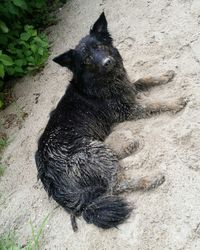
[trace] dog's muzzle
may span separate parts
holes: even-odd
[[[115,62],[113,58],[111,57],[106,57],[104,60],[103,58],[102,65],[107,72],[113,69],[113,68],[115,64]]]

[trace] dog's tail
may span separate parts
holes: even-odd
[[[82,214],[87,223],[92,223],[98,227],[106,229],[114,227],[124,222],[129,216],[132,209],[130,208],[128,204],[123,198],[116,196],[101,196],[94,200],[85,207]]]
[[[70,191],[66,189],[63,186],[58,189],[53,189],[52,197],[66,210],[71,213],[71,221],[73,230],[76,231],[77,229],[76,221],[75,217],[82,215],[87,223],[92,223],[98,227],[106,229],[114,227],[122,223],[129,217],[131,210],[132,210],[128,204],[123,198],[116,196],[111,195],[107,196],[105,194],[105,189],[99,186],[83,188],[82,190],[76,190]]]

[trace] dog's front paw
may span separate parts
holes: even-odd
[[[164,78],[165,83],[167,83],[171,81],[174,77],[175,75],[175,71],[171,70],[169,70],[165,73],[164,73],[162,77]]]
[[[182,97],[178,99],[174,102],[173,107],[173,111],[174,113],[178,113],[180,111],[187,105],[188,101],[186,98]]]

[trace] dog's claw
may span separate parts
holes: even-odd
[[[166,83],[171,81],[174,77],[175,75],[175,71],[171,70],[169,70],[164,74],[162,75],[167,78],[166,81]]]
[[[156,188],[161,185],[165,182],[165,177],[162,173],[158,173],[160,174],[155,175],[151,181],[150,182],[148,186],[147,184],[146,190],[151,190]]]

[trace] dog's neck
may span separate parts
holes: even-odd
[[[105,75],[101,76],[94,75],[89,73],[80,79],[78,76],[74,75],[72,82],[72,84],[74,84],[78,87],[78,91],[89,98],[105,99],[109,99],[115,96],[115,97],[121,95],[123,91],[125,85],[126,85],[130,86],[131,84],[129,80],[126,72],[124,68],[125,67],[122,67],[106,77]]]

